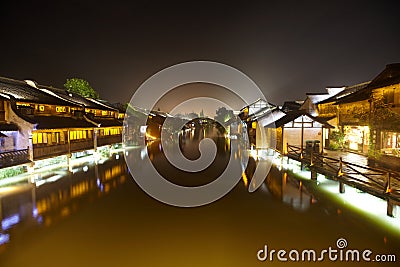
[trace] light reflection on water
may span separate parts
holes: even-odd
[[[266,244],[276,248],[297,249],[311,248],[322,249],[333,245],[339,237],[345,237],[353,248],[369,248],[380,253],[397,253],[400,246],[400,235],[360,219],[356,213],[342,208],[326,199],[315,196],[315,188],[308,186],[306,182],[294,178],[289,174],[274,167],[262,187],[252,195],[245,190],[251,179],[251,166],[233,191],[219,201],[203,207],[187,209],[168,206],[150,198],[137,186],[129,175],[124,162],[121,158],[93,165],[36,188],[28,185],[22,186],[10,194],[5,194],[0,197],[2,222],[7,222],[0,233],[0,266],[197,266],[260,266],[255,253]],[[141,148],[132,149],[130,153],[143,153]],[[342,265],[326,262],[322,266],[340,266]],[[367,266],[379,266],[372,263]]]

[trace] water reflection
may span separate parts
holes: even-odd
[[[308,248],[321,249],[332,246],[339,237],[345,237],[353,248],[369,248],[380,253],[396,253],[400,244],[400,237],[384,228],[379,228],[323,198],[306,182],[276,168],[272,169],[265,182],[255,193],[249,194],[247,190],[257,161],[251,158],[241,181],[233,191],[217,202],[199,208],[185,209],[168,206],[152,199],[137,186],[129,175],[121,154],[119,159],[114,158],[101,164],[90,164],[78,167],[73,175],[61,170],[42,178],[63,175],[60,179],[37,186],[23,185],[5,190],[1,194],[0,266],[216,266],[261,266],[256,257],[257,252],[265,243],[275,248],[298,249]],[[141,148],[127,151],[140,157]],[[318,266],[339,266],[324,262]],[[346,264],[350,266],[358,266],[359,262]],[[139,160],[136,168],[141,168]],[[372,263],[367,266],[380,266]],[[384,266],[396,266],[389,263]]]
[[[88,203],[93,201],[106,195],[112,190],[124,184],[127,179],[127,170],[125,162],[117,159],[122,158],[120,154],[115,154],[115,160],[107,160],[101,164],[97,164],[85,165],[72,172],[62,169],[57,170],[50,175],[40,175],[35,184],[28,184],[11,187],[1,193],[0,198],[0,218],[1,222],[0,241],[0,246],[8,243],[13,237],[9,233],[11,228],[23,223],[32,227],[36,225],[40,225],[49,226],[54,223],[58,222],[73,214]]]
[[[284,203],[290,206],[294,209],[298,211],[305,211],[309,209],[311,204],[316,203],[316,199],[313,196],[303,184],[303,181],[297,179],[286,172],[273,167],[269,173],[266,179],[264,188],[261,188],[261,191],[267,192]],[[251,178],[255,170],[257,162],[253,157],[250,157],[248,165],[245,172],[243,174],[242,179],[246,187],[248,186],[249,176]]]

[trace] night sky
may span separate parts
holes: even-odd
[[[76,77],[87,79],[101,97],[111,102],[126,103],[142,82],[161,69],[182,62],[196,60],[209,60],[228,64],[244,72],[258,84],[270,102],[281,105],[285,100],[305,100],[305,92],[323,92],[326,86],[350,85],[372,79],[389,63],[400,62],[400,17],[398,1],[275,1],[230,3],[199,1],[174,2],[132,1],[65,1],[2,1],[0,11],[0,45],[1,53],[0,76],[18,79],[32,79],[41,84],[62,87],[67,78]]]

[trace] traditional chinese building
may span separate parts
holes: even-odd
[[[318,112],[320,117],[334,116],[337,121],[337,127],[343,135],[344,148],[353,151],[368,155],[370,160],[384,166],[398,169],[400,162],[400,139],[399,141],[400,130],[400,63],[388,64],[384,70],[371,81],[347,87],[340,93],[332,97],[318,103]]]
[[[0,119],[1,143],[0,159],[3,163],[0,167],[5,167],[61,155],[71,155],[76,152],[90,150],[96,150],[97,146],[110,145],[121,142],[122,122],[118,109],[96,100],[87,99],[61,90],[39,85],[32,81],[21,81],[5,78],[0,78]]]
[[[326,119],[331,125],[335,126],[335,130],[343,134],[343,140],[340,141],[344,148],[356,152],[368,154],[368,135],[369,137],[368,121],[360,117],[354,116],[356,110],[363,109],[369,109],[368,103],[367,99],[362,98],[353,98],[357,92],[369,85],[370,81],[358,84],[344,87],[344,89],[330,97],[316,103],[317,105],[317,116]],[[324,134],[326,138],[324,144],[325,148],[331,148],[333,144],[329,138],[331,131]]]
[[[369,131],[368,138],[369,146],[369,159],[383,166],[394,168],[399,170],[400,158],[400,142],[399,138],[400,132],[400,63],[388,64],[385,69],[372,80],[367,86],[353,94],[346,97],[346,103],[339,103],[340,109],[347,106],[343,104],[352,105],[351,115],[349,116],[362,122]]]

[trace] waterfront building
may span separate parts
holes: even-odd
[[[366,86],[360,90],[348,96],[338,103],[340,111],[348,106],[352,106],[349,117],[354,119],[358,119],[363,125],[365,129],[364,132],[367,137],[364,137],[368,150],[368,157],[370,162],[377,163],[382,166],[393,168],[399,171],[400,157],[400,97],[400,63],[388,64],[384,70],[379,74]],[[343,128],[345,135],[347,129]]]
[[[261,139],[261,131],[265,131],[266,140],[271,141],[275,140],[275,135],[269,129],[265,127],[281,117],[285,115],[277,106],[259,98],[257,101],[246,106],[241,109],[238,116],[246,126],[249,140],[250,147],[256,149],[264,149],[269,148],[268,144],[264,144]]]
[[[276,149],[285,155],[288,151],[288,145],[300,147],[302,152],[309,152],[310,149],[317,153],[322,153],[322,148],[321,144],[324,139],[324,129],[334,128],[323,119],[313,116],[304,110],[295,110],[287,113],[278,119],[272,124],[266,125],[265,128],[276,131]]]
[[[366,87],[371,82],[369,81],[354,85],[343,87],[343,90],[323,100],[316,102],[316,113],[318,117],[324,119],[336,128],[326,131],[324,135],[326,138],[324,142],[324,148],[333,149],[343,148],[355,152],[364,153],[368,153],[368,143],[369,129],[366,127],[369,122],[360,117],[354,116],[356,110],[361,109],[369,109],[367,99],[352,99],[355,93]],[[340,132],[343,140],[340,140],[340,144],[337,144],[337,140],[330,140],[336,138],[330,138],[332,131]]]
[[[388,64],[385,69],[370,81],[347,87],[340,93],[330,98],[324,100],[317,103],[318,113],[319,117],[332,117],[338,123],[334,124],[342,135],[344,149],[368,155],[369,161],[374,164],[377,163],[381,166],[398,169],[400,161],[400,70],[400,63]]]
[[[29,80],[21,81],[0,77],[0,129],[1,135],[0,168],[12,166],[61,155],[68,155],[70,158],[73,153],[96,149],[99,146],[121,143],[122,129],[122,118],[118,109],[98,100],[88,99],[67,92],[63,90],[41,85]]]

